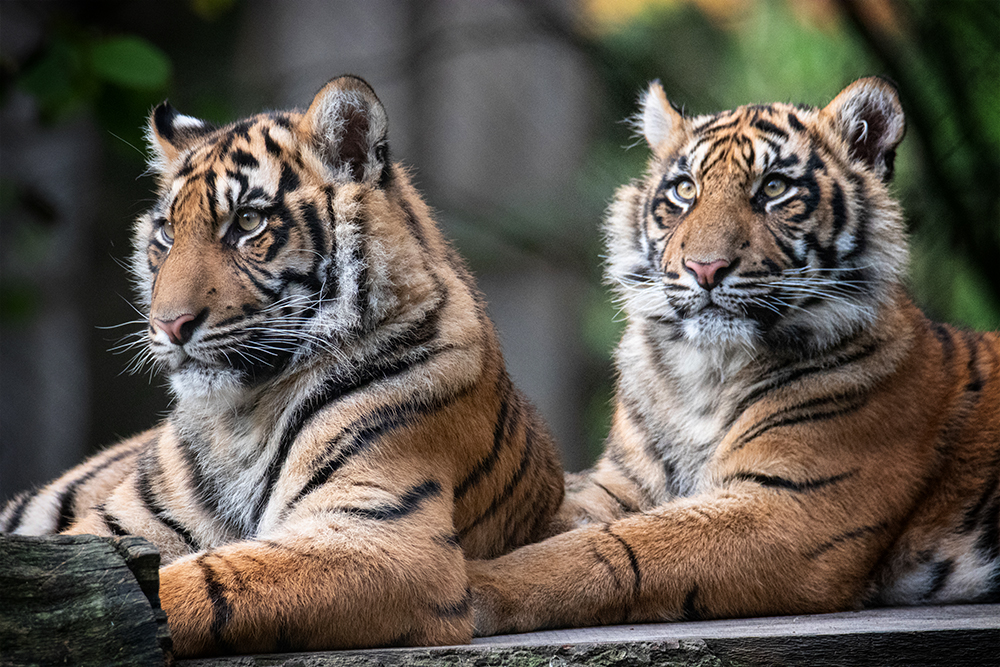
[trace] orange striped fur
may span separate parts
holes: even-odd
[[[386,112],[366,82],[345,76],[323,87],[306,112],[264,113],[219,129],[161,104],[150,118],[150,138],[160,185],[158,201],[136,224],[134,269],[149,318],[149,358],[168,374],[176,401],[170,416],[156,428],[104,451],[44,488],[12,500],[0,515],[2,531],[26,534],[77,533],[142,535],[162,553],[160,594],[178,656],[468,642],[474,629],[464,559],[494,557],[540,537],[562,498],[562,476],[552,439],[529,403],[510,383],[493,328],[470,276],[437,228],[403,168],[388,161]]]
[[[748,106],[713,115],[686,117],[672,107],[657,82],[644,94],[639,124],[653,152],[646,176],[620,189],[607,219],[608,276],[629,319],[616,355],[618,379],[612,429],[596,468],[570,479],[556,527],[565,532],[497,559],[469,564],[478,634],[550,627],[837,611],[869,605],[1000,601],[1000,338],[931,322],[912,304],[902,285],[907,253],[901,211],[886,187],[905,122],[895,89],[882,79],[855,81],[823,109],[783,104]]]

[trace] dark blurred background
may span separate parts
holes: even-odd
[[[905,205],[913,242],[911,289],[932,317],[975,329],[1000,328],[1000,7],[994,0],[366,0],[1,1],[0,22],[0,499],[49,479],[100,447],[153,425],[170,406],[162,378],[124,372],[134,353],[113,351],[129,334],[140,330],[125,267],[131,221],[150,201],[153,184],[145,172],[142,126],[151,107],[166,97],[182,112],[222,123],[264,109],[305,107],[326,79],[351,72],[368,79],[388,108],[394,156],[415,168],[415,180],[477,276],[499,327],[512,374],[549,419],[561,442],[567,468],[580,469],[594,461],[607,428],[612,378],[610,355],[622,324],[602,285],[599,222],[616,186],[641,174],[647,154],[624,121],[634,111],[637,95],[650,79],[660,78],[671,100],[698,114],[752,102],[789,101],[823,105],[854,77],[887,75],[899,84],[909,126],[897,164],[896,190]]]

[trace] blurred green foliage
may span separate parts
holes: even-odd
[[[77,112],[90,110],[94,112],[101,126],[134,146],[142,139],[135,119],[144,116],[152,105],[163,99],[171,79],[172,63],[162,50],[144,38],[134,35],[107,35],[67,20],[57,21],[44,47],[24,64],[16,79],[17,86],[34,96],[43,122],[58,122]]]

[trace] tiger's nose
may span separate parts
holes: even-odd
[[[162,320],[157,318],[153,318],[153,326],[167,334],[170,341],[176,345],[183,345],[190,340],[196,327],[195,316],[191,314],[184,314],[172,320]]]
[[[699,285],[706,290],[710,290],[717,286],[731,269],[731,263],[727,260],[723,259],[719,259],[708,263],[703,263],[692,260],[686,260],[684,264],[686,270],[693,275],[694,275]]]

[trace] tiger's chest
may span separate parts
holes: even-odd
[[[690,345],[665,346],[649,339],[622,344],[619,360],[634,365],[622,376],[634,378],[624,389],[637,406],[650,436],[649,441],[650,454],[658,459],[666,473],[666,485],[658,501],[663,502],[677,496],[689,496],[695,494],[709,478],[709,464],[736,419],[735,408],[740,396],[745,393],[745,382],[741,379],[750,360],[746,355],[738,351],[726,354],[702,350]]]
[[[231,539],[246,539],[268,533],[280,523],[281,515],[275,508],[283,495],[291,465],[309,453],[302,451],[316,437],[298,416],[301,404],[309,398],[308,388],[294,385],[235,401],[232,396],[223,403],[203,399],[191,405],[181,404],[171,417],[169,446],[175,448],[183,465],[166,471],[176,485],[187,485],[193,490],[198,504],[205,512],[205,518],[213,524],[215,533],[227,535]]]

